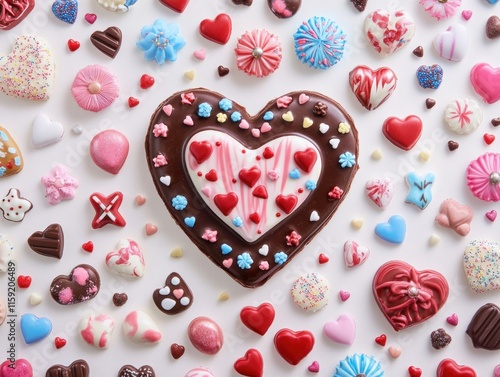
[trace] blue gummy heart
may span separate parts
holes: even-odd
[[[406,224],[404,218],[398,215],[394,215],[389,218],[388,223],[381,223],[376,225],[375,230],[376,235],[386,241],[393,243],[400,244],[404,241],[406,232]]]
[[[272,111],[268,111],[264,114],[263,119],[263,120],[268,121],[272,120],[274,117],[274,115]]]
[[[423,65],[418,68],[416,75],[420,86],[423,88],[437,89],[440,85],[442,81],[443,77],[443,68],[439,65],[435,64],[431,66]]]
[[[499,2],[500,0],[487,0],[487,2],[491,4],[495,4]]]
[[[184,219],[184,223],[189,227],[191,228],[194,227],[196,219],[195,217],[188,217]]]
[[[58,19],[62,21],[70,24],[74,24],[76,20],[78,11],[78,4],[77,0],[56,0],[52,6],[52,12]]]
[[[28,313],[21,316],[20,324],[21,330],[22,335],[26,344],[30,344],[41,340],[45,338],[50,334],[52,329],[52,325],[51,321],[47,318],[43,317],[39,318],[32,314]]]
[[[227,243],[226,245],[225,243],[221,245],[221,250],[223,255],[229,254],[232,250],[232,246],[231,248]]]
[[[297,170],[299,169],[292,169],[294,170],[290,171],[289,176],[291,179],[299,179],[300,177],[301,176],[299,171]]]

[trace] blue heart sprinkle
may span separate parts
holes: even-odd
[[[196,219],[195,217],[188,217],[184,219],[184,223],[189,227],[191,228],[194,227]]]
[[[263,119],[266,121],[269,121],[273,119],[274,117],[274,116],[273,112],[269,111],[268,111],[263,115]]]
[[[21,316],[20,324],[21,332],[26,344],[30,344],[41,340],[47,337],[51,333],[52,329],[52,324],[50,320],[44,317],[39,318],[32,314],[28,313]]]
[[[290,171],[289,176],[291,179],[299,179],[300,177],[300,173],[297,169],[292,169],[294,170]]]
[[[499,2],[500,0],[487,0],[487,2],[491,4],[495,4]]]
[[[437,89],[440,85],[442,81],[443,77],[443,68],[439,65],[436,64],[431,66],[423,65],[418,68],[416,75],[420,86],[423,88]]]
[[[389,218],[388,223],[381,223],[376,225],[375,230],[376,235],[386,241],[397,244],[400,244],[404,241],[406,232],[406,224],[404,218],[398,215],[394,215]]]
[[[76,20],[78,11],[78,4],[77,0],[56,0],[52,6],[52,12],[58,19],[62,21],[70,24],[74,24]]]
[[[233,248],[228,245],[224,243],[224,244],[221,245],[221,250],[223,255],[229,254],[232,250],[232,249]]]

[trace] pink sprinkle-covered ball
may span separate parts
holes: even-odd
[[[198,317],[193,319],[188,327],[188,336],[191,342],[196,349],[204,354],[213,355],[217,353],[222,348],[223,342],[223,334],[219,325],[209,318],[205,317]]]

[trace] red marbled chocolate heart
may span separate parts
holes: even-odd
[[[446,279],[439,272],[432,270],[425,270],[419,271],[407,263],[400,261],[390,261],[381,266],[376,273],[373,280],[373,291],[375,299],[379,307],[389,322],[396,331],[415,325],[424,321],[435,315],[447,300],[449,289]]]
[[[175,94],[159,105],[153,116],[146,139],[147,162],[158,192],[174,220],[204,254],[241,284],[247,287],[255,287],[263,284],[297,254],[326,224],[346,195],[357,170],[358,142],[356,129],[350,116],[332,99],[314,92],[296,92],[288,94],[270,102],[255,116],[250,116],[244,107],[217,93],[202,89],[193,89]],[[165,157],[168,164],[156,167],[153,159],[159,156]]]

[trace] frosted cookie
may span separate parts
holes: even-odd
[[[291,290],[291,295],[294,302],[302,309],[309,312],[315,312],[323,308],[328,303],[330,294],[330,288],[329,283],[321,274],[311,273],[310,274],[304,275],[298,278],[293,284]]]
[[[483,121],[483,113],[477,102],[475,100],[468,98],[452,100],[445,108],[444,115],[444,119],[450,130],[458,134],[462,134],[466,135],[475,131]]]
[[[500,289],[500,244],[496,242],[485,240],[474,240],[469,243],[465,250],[463,258],[463,265],[467,279],[472,290],[478,293]]]
[[[8,130],[0,125],[0,178],[3,178],[19,173],[22,169],[24,165],[24,160],[22,156],[21,151],[18,146],[14,138],[10,134]]]
[[[17,38],[11,53],[0,57],[0,90],[7,95],[34,100],[48,100],[52,94],[55,78],[55,62],[49,45],[44,39],[34,35],[22,35]]]
[[[13,188],[11,188],[5,197],[0,199],[0,209],[2,212],[5,219],[9,221],[17,222],[21,222],[24,218],[26,213],[30,211],[33,206],[31,202],[25,198],[20,196],[20,190]]]
[[[84,341],[88,344],[100,349],[104,349],[108,348],[108,344],[113,333],[115,323],[112,317],[104,314],[94,316],[92,315],[83,317],[80,321],[78,327],[78,331]]]
[[[358,167],[357,160],[359,152],[357,131],[351,118],[339,104],[324,95],[308,91],[288,93],[270,102],[254,116],[249,115],[243,106],[217,93],[204,89],[192,89],[175,94],[160,104],[152,117],[146,140],[146,155],[151,175],[158,191],[172,217],[197,247],[217,265],[244,286],[255,287],[263,284],[309,242],[328,221],[346,196]],[[296,129],[297,133],[289,134],[289,129]],[[167,124],[168,132],[163,131]],[[214,124],[221,128],[214,129]]]
[[[13,259],[14,248],[13,245],[10,240],[6,235],[2,234],[0,234],[0,272],[6,272],[8,268],[9,261]]]
[[[90,65],[80,70],[75,77],[71,87],[71,93],[76,102],[82,109],[94,112],[100,111],[110,106],[119,95],[119,88],[118,81],[115,75],[105,67],[96,64]]]

